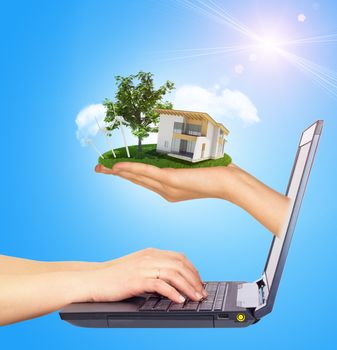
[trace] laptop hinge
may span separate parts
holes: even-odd
[[[238,285],[237,302],[237,306],[241,307],[252,308],[256,308],[265,303],[268,296],[268,288],[265,279],[264,274],[260,279],[251,283],[243,283]]]

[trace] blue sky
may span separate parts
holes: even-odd
[[[234,162],[277,190],[285,190],[300,133],[307,126],[317,119],[325,119],[325,128],[273,313],[253,327],[243,330],[92,330],[75,328],[60,321],[56,313],[41,318],[0,329],[1,343],[12,348],[72,348],[81,344],[81,348],[115,347],[166,348],[233,346],[268,348],[282,348],[289,345],[290,333],[293,346],[333,348],[334,342],[335,289],[336,243],[336,139],[337,128],[336,113],[337,99],[320,88],[311,78],[279,57],[264,55],[256,62],[249,61],[249,52],[231,54],[203,56],[178,60],[167,60],[175,50],[249,44],[249,39],[231,28],[184,7],[175,1],[136,1],[8,2],[2,4],[0,31],[2,38],[1,73],[3,104],[1,143],[2,166],[1,207],[1,254],[48,260],[99,260],[110,259],[148,246],[183,251],[196,264],[205,280],[255,280],[262,271],[271,239],[270,234],[240,209],[220,200],[207,200],[170,204],[146,190],[116,178],[100,176],[93,172],[97,156],[91,149],[81,147],[75,136],[75,117],[86,106],[114,95],[114,75],[126,75],[142,70],[154,72],[158,85],[168,79],[175,81],[177,89],[188,84],[210,90],[218,83],[222,89],[238,90],[247,96],[256,108],[261,121],[247,126],[238,118],[224,118],[224,122],[231,132],[227,149]],[[335,15],[337,6],[333,1],[218,1],[238,19],[260,34],[278,32],[290,39],[336,33]],[[337,42],[321,43],[291,48],[293,52],[335,71],[336,67]],[[243,74],[236,74],[234,68],[238,63],[245,67]],[[304,13],[307,20],[298,23],[297,16]]]

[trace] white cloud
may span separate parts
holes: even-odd
[[[210,90],[194,85],[186,85],[177,89],[173,101],[174,108],[178,109],[195,111],[206,112],[216,119],[219,122],[226,122],[226,119],[239,119],[243,121],[245,125],[260,122],[257,109],[250,99],[245,94],[238,90],[231,90],[227,88],[222,90]]]
[[[82,109],[78,114],[75,121],[77,126],[76,136],[83,146],[86,144],[85,139],[95,137],[99,131],[99,128],[97,124],[97,120],[101,128],[105,127],[104,119],[106,115],[106,108],[101,104],[92,104]]]
[[[243,121],[245,125],[256,123],[260,121],[256,107],[246,95],[240,91],[220,88],[222,84],[216,84],[213,89],[205,89],[201,87],[193,85],[186,85],[177,89],[173,98],[173,104],[176,109],[200,111],[201,112],[207,112],[219,122],[225,122],[229,119],[239,119]],[[101,104],[93,104],[87,106],[80,111],[77,116],[75,121],[77,126],[76,136],[83,146],[87,145],[86,140],[94,138],[99,132],[96,118],[101,127],[106,127],[104,120],[106,113],[105,107]],[[135,136],[131,135],[130,130],[126,129],[127,143],[132,144],[136,142]],[[149,137],[143,143],[157,143],[157,133],[151,133]],[[123,143],[120,133],[115,133],[112,140],[117,146]],[[95,142],[100,140],[98,138]]]
[[[234,69],[235,73],[239,74],[239,75],[243,74],[245,68],[244,67],[242,64],[239,64],[235,65]]]
[[[297,18],[299,22],[303,22],[302,23],[306,20],[306,16],[302,13],[300,13]]]

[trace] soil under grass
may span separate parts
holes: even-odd
[[[222,158],[216,159],[212,159],[198,162],[194,163],[182,160],[160,153],[156,152],[156,144],[147,144],[142,146],[143,150],[142,156],[136,159],[137,153],[137,145],[129,146],[130,158],[128,158],[125,147],[114,149],[115,155],[116,153],[116,158],[114,158],[111,151],[109,151],[103,154],[104,159],[100,157],[98,160],[100,164],[101,164],[108,168],[112,168],[115,163],[122,162],[136,162],[148,164],[156,166],[160,168],[197,168],[206,167],[225,166],[229,165],[232,161],[231,157],[225,153]]]

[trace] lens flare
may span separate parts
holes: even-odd
[[[328,44],[337,42],[337,32],[329,34],[289,40],[282,40],[276,35],[265,36],[259,35],[232,15],[228,10],[214,0],[174,0],[185,7],[226,26],[231,29],[243,35],[250,41],[248,45],[234,46],[230,49],[218,48],[212,48],[212,50],[196,54],[198,49],[191,49],[197,51],[188,57],[203,55],[231,54],[249,50],[259,51],[259,57],[264,55],[268,57],[272,54],[277,54],[293,65],[301,71],[307,74],[326,91],[337,98],[337,73],[326,68],[311,61],[287,51],[290,47],[317,44]],[[300,14],[297,19],[303,23],[306,19],[304,14]],[[257,57],[256,53],[251,53],[249,60],[256,61]]]

